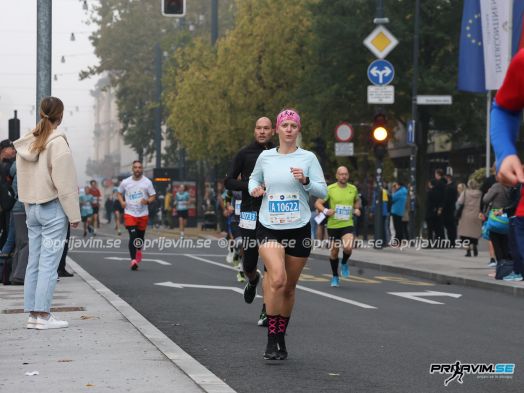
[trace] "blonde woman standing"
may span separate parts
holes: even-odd
[[[55,97],[45,97],[40,104],[40,120],[34,130],[14,143],[17,153],[18,198],[25,203],[29,242],[29,254],[24,285],[24,310],[30,313],[26,328],[43,330],[68,327],[68,322],[57,319],[50,312],[53,295],[57,279],[57,269],[64,246],[68,225],[76,228],[80,220],[79,198],[74,161],[65,134],[57,130],[62,120],[64,108],[62,101]]]

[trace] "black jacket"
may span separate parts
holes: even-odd
[[[233,191],[242,191],[242,198],[241,211],[258,211],[262,202],[262,198],[254,198],[249,195],[248,188],[249,178],[254,168],[259,155],[265,150],[273,148],[274,146],[271,141],[264,145],[262,145],[255,141],[240,150],[235,157],[229,169],[224,182],[226,189]],[[240,174],[240,179],[237,178]]]

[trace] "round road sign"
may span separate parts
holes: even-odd
[[[354,133],[352,125],[346,122],[342,122],[336,127],[335,132],[335,136],[338,142],[349,142],[352,140]]]

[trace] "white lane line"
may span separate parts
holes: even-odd
[[[158,264],[166,266],[171,266],[172,264],[168,262],[162,260],[154,259],[143,258],[142,261],[146,261],[158,263]],[[112,260],[129,261],[129,258],[117,257],[106,257],[103,259]]]
[[[206,285],[192,284],[188,284],[168,282],[164,282],[162,283],[155,283],[154,285],[169,287],[177,288],[181,289],[186,288],[212,289],[226,290],[230,290],[243,295],[244,291],[240,288],[231,286],[220,286]],[[256,295],[257,298],[261,298],[263,296]]]
[[[297,288],[302,290],[308,292],[335,300],[354,305],[361,308],[370,309],[376,309],[376,307],[366,304],[341,297],[324,292],[305,287],[301,285],[297,285]],[[216,262],[189,254],[185,254],[185,256],[204,262],[210,264],[229,269],[237,271],[237,269],[231,266]]]
[[[222,267],[223,268],[225,268],[236,271],[239,271],[239,269],[232,266],[227,265],[222,263],[216,262],[206,259],[190,254],[183,254],[187,257],[194,259],[210,264]]]
[[[450,297],[458,299],[462,296],[461,294],[433,291],[426,291],[424,292],[387,292],[389,294],[409,299],[413,300],[427,303],[432,304],[438,304],[440,305],[445,303],[435,301],[423,298],[429,296],[443,296]]]
[[[376,307],[359,302],[355,301],[345,298],[334,295],[324,292],[305,287],[301,285],[299,285],[295,286],[299,289],[312,293],[329,298],[335,300],[354,305],[362,308],[369,309],[375,309],[378,307]]]

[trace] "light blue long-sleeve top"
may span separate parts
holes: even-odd
[[[299,148],[294,153],[282,154],[278,152],[276,147],[262,152],[258,158],[250,178],[248,187],[250,193],[258,186],[265,185],[266,189],[259,212],[259,221],[265,228],[280,230],[300,228],[309,223],[311,215],[309,204],[309,194],[325,200],[327,193],[327,187],[322,169],[315,154],[309,151]],[[309,184],[304,185],[294,178],[291,172],[291,168],[299,168],[303,170],[305,176],[309,178]]]

